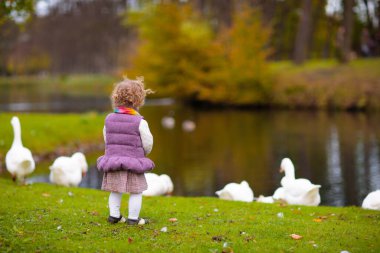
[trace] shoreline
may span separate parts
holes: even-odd
[[[380,71],[380,58],[355,59],[347,64],[343,65],[331,60],[312,60],[300,66],[293,65],[290,61],[268,62],[269,71],[268,80],[268,86],[265,91],[265,99],[259,103],[247,102],[243,103],[220,101],[213,102],[212,96],[205,100],[196,98],[196,93],[178,102],[186,104],[219,108],[227,107],[257,109],[281,109],[343,111],[380,111]],[[0,77],[0,87],[8,89],[12,87],[20,87],[25,90],[32,86],[39,87],[45,97],[56,95],[72,97],[91,96],[95,97],[100,95],[104,98],[108,98],[114,82],[120,78],[112,74],[74,74],[72,75],[30,76]],[[164,104],[169,103],[163,99],[168,97],[175,98],[180,98],[181,94],[170,94],[163,88],[158,87],[157,92],[149,97],[162,100]],[[248,88],[248,92],[255,87]]]

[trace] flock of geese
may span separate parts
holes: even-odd
[[[321,199],[319,192],[321,185],[316,185],[312,183],[307,179],[301,178],[295,178],[295,169],[293,163],[289,158],[284,158],[281,163],[280,172],[284,172],[284,176],[281,180],[281,187],[277,188],[272,196],[266,197],[262,195],[255,199],[253,191],[245,180],[240,183],[228,183],[223,189],[216,192],[216,193],[221,199],[238,201],[251,202],[255,200],[258,202],[269,203],[273,203],[278,201],[293,205],[319,206]],[[380,210],[380,190],[376,190],[367,195],[362,204],[362,208],[376,210]]]
[[[14,133],[14,137],[12,145],[10,149],[7,153],[5,159],[7,169],[11,175],[13,180],[16,181],[25,182],[25,178],[35,170],[35,162],[31,152],[29,149],[23,146],[21,136],[21,127],[19,118],[15,116],[11,118],[11,123]],[[49,178],[52,183],[65,186],[78,186],[88,169],[87,161],[83,153],[77,152],[70,157],[62,156],[58,157],[50,167],[50,173]]]
[[[161,123],[164,128],[169,129],[173,129],[175,126],[175,119],[171,116],[165,116],[161,119]],[[194,121],[187,119],[182,122],[182,127],[183,131],[188,132],[192,132],[196,129],[196,125]]]
[[[265,197],[261,195],[255,199],[253,191],[245,180],[240,183],[230,183],[216,193],[220,199],[249,202],[256,200],[257,202],[272,203],[280,201],[290,204],[299,205],[316,206],[320,204],[321,200],[319,192],[321,185],[316,185],[312,183],[307,179],[301,178],[295,178],[295,169],[292,161],[288,158],[284,158],[281,163],[280,172],[284,172],[284,176],[281,180],[281,187],[275,190],[273,196]],[[17,180],[24,182],[27,175],[31,174],[35,168],[35,163],[31,151],[23,146],[21,138],[21,126],[18,117],[14,117],[10,120],[14,131],[14,139],[12,145],[5,158],[6,166],[14,181]],[[50,167],[50,173],[49,178],[52,183],[64,186],[78,186],[88,170],[88,166],[84,153],[76,152],[71,157],[61,156],[57,158]],[[173,192],[174,186],[170,177],[165,174],[159,175],[152,173],[145,173],[148,186],[147,190],[143,192],[143,195],[148,196],[169,195]],[[367,209],[380,210],[380,190],[376,190],[368,194],[363,201],[362,207]],[[162,119],[162,124],[170,127],[174,127],[175,122],[168,117]],[[195,124],[190,121],[188,122],[184,121],[183,127],[190,131],[194,130]]]

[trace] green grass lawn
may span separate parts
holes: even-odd
[[[143,227],[129,226],[122,224],[111,225],[106,222],[107,214],[108,193],[103,191],[77,188],[67,188],[43,184],[23,186],[16,185],[9,180],[0,179],[0,252],[58,252],[62,251],[83,252],[230,252],[338,252],[345,250],[352,252],[380,252],[380,212],[366,210],[356,207],[322,207],[282,206],[278,204],[247,203],[223,201],[215,198],[203,197],[194,198],[178,197],[144,197],[141,216],[151,218],[152,223]],[[126,215],[128,196],[123,196],[122,209]],[[295,240],[290,237],[291,233],[303,236],[300,240]],[[177,222],[171,223],[168,218],[178,218]],[[167,227],[167,232],[161,232],[162,227]],[[283,212],[283,218],[277,216]]]
[[[15,85],[21,88],[26,88],[31,86],[40,93],[47,94],[51,94],[59,92],[60,94],[71,95],[92,95],[92,96],[108,94],[112,91],[113,86],[120,78],[112,75],[104,74],[73,74],[71,75],[26,76],[0,77],[0,88],[6,88]]]
[[[355,60],[345,65],[339,64],[335,61],[310,61],[301,66],[294,65],[290,62],[277,62],[270,65],[274,80],[274,87],[271,92],[272,98],[271,105],[287,108],[313,108],[355,110],[380,110],[380,59],[376,59],[361,59]]]
[[[13,130],[10,121],[13,115],[17,115],[21,121],[22,138],[23,144],[31,150],[35,154],[42,154],[56,151],[63,152],[68,149],[73,150],[81,149],[85,145],[90,145],[103,144],[103,138],[102,131],[104,124],[104,119],[106,114],[89,113],[81,114],[58,114],[36,113],[31,114],[23,113],[2,113],[0,116],[0,158],[3,153],[4,158],[13,141]]]

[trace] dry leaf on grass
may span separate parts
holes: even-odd
[[[303,236],[295,234],[291,234],[290,237],[295,240],[299,240],[299,239],[303,238]]]
[[[177,218],[169,218],[169,221],[174,223],[175,222],[179,221],[178,220]]]

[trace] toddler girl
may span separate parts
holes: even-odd
[[[154,164],[146,155],[150,153],[153,145],[153,138],[148,126],[148,124],[138,112],[138,110],[144,103],[145,96],[153,91],[144,89],[143,77],[136,80],[125,79],[116,85],[111,95],[114,112],[106,116],[103,132],[105,144],[105,152],[104,156],[99,157],[97,161],[97,166],[99,170],[104,172],[102,185],[102,189],[111,192],[109,198],[109,205],[110,215],[107,220],[111,223],[126,222],[126,220],[120,213],[121,198],[123,193],[130,193],[129,204],[129,211],[127,223],[130,225],[138,224],[140,225],[148,223],[148,220],[139,217],[142,203],[142,192],[147,189],[147,184],[144,173],[153,169]]]

